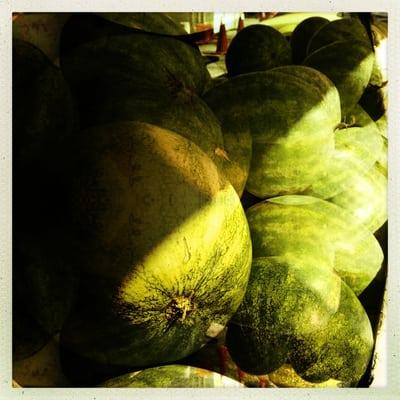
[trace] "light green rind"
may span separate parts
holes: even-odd
[[[371,48],[365,41],[352,39],[353,40],[337,41],[320,48],[308,55],[303,64],[314,68],[325,74],[335,85],[339,92],[341,104],[342,116],[346,115],[358,102],[367,86],[371,76],[374,59],[374,54]]]
[[[136,372],[125,374],[111,379],[100,385],[100,387],[115,388],[122,388],[126,387],[133,388],[208,388],[231,387],[239,388],[245,385],[233,379],[215,372],[209,371],[205,369],[191,366],[181,365],[166,365],[146,369]]]
[[[358,222],[364,225],[373,233],[380,228],[387,219],[387,177],[381,171],[376,163],[370,170],[359,169],[357,174],[353,176],[350,183],[346,189],[328,200],[351,213]]]
[[[381,136],[372,120],[372,124],[364,127],[353,127],[337,130],[335,134],[335,150],[332,157],[329,161],[329,167],[326,175],[320,179],[315,181],[304,193],[305,194],[325,199],[329,199],[347,189],[352,184],[352,180],[357,178],[361,171],[366,171],[370,170],[384,150],[383,149],[384,144]]]
[[[82,299],[64,326],[61,336],[62,344],[71,351],[94,362],[105,365],[140,367],[173,361],[184,357],[200,348],[217,328],[221,329],[236,310],[244,295],[251,263],[251,246],[248,226],[240,200],[233,188],[219,172],[214,163],[192,142],[175,133],[149,124],[134,122],[121,122],[101,126],[82,132],[77,144],[78,160],[76,164],[77,172],[71,204],[73,221],[77,221],[77,236],[82,239],[80,266],[84,274]],[[177,318],[174,302],[181,302],[181,312]]]
[[[383,260],[383,252],[373,234],[365,227],[357,223],[351,214],[338,206],[327,201],[309,196],[290,195],[270,199],[251,207],[246,211],[251,233],[254,257],[271,256],[277,256],[289,254],[315,262],[334,258],[334,268],[337,273],[352,289],[357,295],[361,293],[373,279],[380,268]]]
[[[333,130],[340,120],[339,98],[336,89],[330,81],[316,70],[301,66],[284,66],[264,72],[255,72],[234,77],[218,85],[206,95],[206,100],[221,121],[223,132],[229,132],[233,136],[247,133],[251,134],[253,152],[249,175],[246,185],[247,190],[258,197],[263,198],[279,194],[303,191],[318,177],[325,173],[326,163],[333,150]]]

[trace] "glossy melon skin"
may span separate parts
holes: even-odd
[[[329,167],[325,176],[315,181],[304,193],[310,195],[324,199],[329,199],[346,190],[352,185],[352,181],[357,179],[362,173],[370,170],[376,162],[380,154],[384,151],[383,146],[384,146],[383,139],[374,125],[370,125],[362,127],[353,126],[348,128],[338,129],[335,133],[335,150],[332,157],[329,161]]]
[[[121,122],[93,128],[82,133],[78,151],[79,155],[71,218],[77,223],[77,234],[82,240],[81,267],[84,272],[82,296],[78,305],[64,326],[61,337],[62,344],[73,352],[100,364],[120,366],[139,367],[174,361],[193,352],[209,340],[209,335],[222,328],[240,304],[246,288],[251,262],[251,246],[248,226],[240,200],[233,188],[219,172],[216,166],[195,144],[172,132],[149,124],[134,122]]]
[[[284,256],[288,254],[303,259],[309,263],[328,265],[333,261],[333,267],[336,272],[351,288],[356,294],[360,294],[368,285],[380,269],[383,259],[383,254],[378,242],[373,235],[367,228],[360,224],[347,212],[340,207],[327,201],[309,196],[290,195],[273,198],[253,206],[246,211],[251,233],[254,257]]]
[[[307,66],[312,67],[320,71],[328,77],[335,85],[339,91],[342,114],[344,116],[357,104],[366,88],[371,76],[374,60],[374,54],[370,46],[365,41],[356,39],[336,41],[318,49],[308,55],[303,64]]]
[[[284,35],[272,27],[260,24],[255,24],[244,28],[234,36],[228,48],[225,59],[228,75],[233,76],[245,73],[267,70],[278,66],[291,64],[291,53],[290,46]]]
[[[230,387],[240,388],[245,386],[236,380],[208,370],[191,366],[173,364],[145,369],[137,372],[125,374],[111,379],[103,383],[100,387],[115,388],[131,387],[132,388],[207,388]]]
[[[225,81],[208,91],[204,97],[221,122],[223,134],[239,138],[251,135],[252,149],[250,170],[245,189],[260,198],[272,197],[279,194],[294,193],[304,191],[316,179],[325,173],[326,163],[333,151],[334,144],[333,132],[340,120],[340,108],[337,90],[324,75],[313,69],[301,66],[286,66],[275,68],[269,71],[244,74]]]
[[[315,33],[325,25],[329,23],[329,20],[323,17],[315,16],[316,17],[311,17],[304,20],[296,26],[290,38],[290,43],[292,51],[292,59],[295,64],[301,64],[305,58],[307,54],[307,48],[310,40]]]
[[[384,224],[387,219],[387,178],[382,171],[378,163],[367,170],[363,169],[359,169],[357,174],[351,180],[347,188],[328,200],[351,213],[356,220],[367,227],[371,232],[375,232]]]

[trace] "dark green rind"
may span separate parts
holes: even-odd
[[[370,46],[364,41],[352,39],[345,41],[337,41],[318,49],[307,56],[303,63],[304,65],[312,67],[324,73],[335,85],[339,92],[341,104],[342,116],[347,115],[350,110],[357,104],[368,84],[371,75],[374,59],[374,54]]]
[[[366,227],[357,223],[349,212],[334,204],[324,200],[308,196],[291,195],[273,198],[251,207],[246,211],[251,233],[254,257],[275,256],[290,254],[294,256],[303,258],[310,263],[315,262],[328,264],[329,260],[334,260],[334,268],[337,273],[352,289],[357,295],[361,293],[373,279],[380,268],[383,260],[382,250],[374,236]]]
[[[306,262],[302,259],[286,254],[285,256],[256,258],[253,261],[249,282],[245,297],[241,305],[229,324],[226,338],[227,346],[233,359],[241,369],[248,373],[263,374],[274,371],[286,362],[293,344],[324,328],[332,315],[336,312],[339,302],[341,281],[331,267],[322,264]]]
[[[181,25],[177,24],[163,13],[96,13],[84,12],[86,13],[72,13],[62,28],[60,39],[60,47],[62,54],[83,43],[110,36],[121,35],[144,32],[160,35],[170,35],[175,36],[188,34]]]
[[[381,171],[377,163],[368,170],[360,168],[357,174],[352,178],[350,183],[346,189],[328,200],[351,213],[356,221],[364,225],[373,233],[381,227],[387,219],[387,177]]]
[[[121,376],[111,379],[103,383],[100,387],[115,388],[122,388],[126,387],[135,388],[208,388],[231,387],[244,387],[244,385],[233,379],[227,377],[215,372],[209,371],[205,369],[191,366],[179,365],[166,365],[147,369],[137,372],[125,374]]]
[[[335,150],[332,157],[329,161],[329,167],[327,173],[320,179],[315,181],[304,193],[305,194],[325,199],[329,199],[345,190],[351,186],[354,179],[357,180],[360,174],[371,169],[384,150],[383,139],[372,120],[372,124],[362,127],[356,127],[344,128],[336,131],[335,136]]]
[[[361,40],[367,43],[371,46],[366,29],[358,18],[342,18],[330,22],[317,31],[311,38],[307,50],[307,55],[325,46],[337,41],[357,40]]]
[[[92,100],[101,97],[137,93],[145,90],[164,91],[174,95],[187,92],[201,94],[211,78],[199,51],[189,45],[171,37],[162,37],[141,33],[136,33],[129,35],[119,35],[102,38],[84,43],[67,52],[61,53],[60,62],[63,73],[70,84],[80,105],[80,109],[84,111],[90,104]]]
[[[117,366],[140,367],[173,361],[182,358],[201,347],[209,338],[210,330],[223,327],[239,305],[244,295],[251,263],[251,246],[248,226],[240,200],[233,188],[218,171],[214,163],[192,142],[172,132],[145,123],[123,122],[96,127],[83,133],[76,147],[79,153],[78,172],[72,202],[72,219],[77,222],[77,236],[82,239],[80,266],[84,273],[82,298],[66,323],[61,334],[62,345],[81,356],[100,364]],[[174,321],[167,318],[170,303],[180,295],[189,301],[191,307],[186,316]]]
[[[245,119],[236,120],[232,113],[239,113],[239,107],[233,102],[228,102],[228,99],[232,99],[236,95],[235,90],[231,83],[231,80],[228,78],[221,81],[210,89],[203,95],[203,99],[218,119],[221,127],[224,143],[224,149],[228,159],[224,166],[224,172],[227,177],[239,195],[242,196],[248,176],[250,166],[252,150],[252,140],[250,130]]]
[[[184,28],[165,13],[157,12],[124,12],[122,13],[97,13],[98,16],[112,22],[134,29],[142,30],[146,32],[168,35],[183,35],[187,34]]]
[[[226,66],[229,76],[233,76],[250,72],[263,71],[282,65],[286,65],[291,64],[291,50],[288,42],[284,35],[272,27],[260,24],[254,24],[246,27],[235,35],[229,45],[225,59]]]
[[[339,98],[335,87],[327,78],[315,70],[301,66],[285,66],[266,71],[240,75],[223,82],[206,93],[205,99],[220,120],[224,136],[228,134],[234,137],[240,135],[251,134],[253,145],[250,172],[246,185],[247,190],[258,197],[263,198],[282,193],[304,191],[319,176],[325,172],[325,164],[333,149],[333,130],[340,120]]]
[[[316,32],[329,22],[329,20],[325,18],[316,16],[317,17],[311,17],[304,20],[299,24],[295,28],[290,38],[290,42],[292,53],[292,59],[294,64],[301,64],[306,57],[307,53],[307,47],[311,38],[314,34]]]
[[[329,379],[335,379],[356,384],[365,372],[371,357],[374,343],[373,334],[370,322],[364,309],[358,299],[349,287],[343,281],[342,283],[340,303],[338,311],[333,315],[326,328],[314,334],[311,339],[317,361],[313,365],[306,369],[303,366],[303,357],[309,358],[309,355],[301,349],[297,354],[298,358],[291,360],[295,369],[303,379],[313,382],[320,382]]]
[[[310,45],[308,49],[308,54],[310,54],[314,51],[329,44],[339,40],[350,40],[354,39],[363,41],[372,48],[372,44],[364,26],[358,18],[353,18],[345,18],[332,21],[315,34],[310,41]],[[383,81],[382,73],[374,53],[374,61],[371,76],[369,82],[372,85],[381,85]]]

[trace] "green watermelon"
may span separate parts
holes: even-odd
[[[238,195],[207,155],[194,143],[171,131],[145,123],[125,121],[94,127],[81,133],[76,144],[77,157],[74,189],[71,193],[71,218],[76,224],[76,234],[82,245],[79,263],[83,273],[81,299],[65,324],[61,333],[62,346],[73,352],[100,365],[135,368],[175,361],[197,350],[221,330],[238,307],[244,295],[251,265],[251,245],[248,225]]]
[[[325,176],[315,181],[304,193],[305,194],[325,199],[329,199],[350,187],[353,179],[357,179],[360,175],[365,173],[371,169],[383,151],[383,139],[374,125],[369,125],[364,127],[352,127],[340,129],[335,132],[335,150],[332,157],[329,161],[329,167]]]
[[[72,13],[62,28],[60,40],[60,46],[63,52],[71,49],[82,43],[98,39],[109,36],[118,35],[131,34],[137,32],[146,32],[159,35],[165,35],[178,36],[187,34],[183,27],[171,19],[166,13],[144,12],[103,13],[94,13],[87,12],[83,13]]]
[[[308,264],[325,265],[327,269],[332,265],[337,274],[359,295],[372,280],[380,268],[383,260],[382,250],[372,233],[365,227],[357,222],[349,212],[330,202],[310,196],[289,195],[269,199],[249,208],[246,213],[250,227],[254,257],[292,256],[301,259]]]
[[[315,271],[300,268],[292,270],[293,263],[287,263],[284,257],[254,258],[248,289],[244,300],[228,326],[227,337],[227,345],[234,361],[246,372],[260,374],[267,373],[272,374],[289,363],[297,375],[309,382],[325,382],[332,379],[347,385],[356,384],[366,370],[372,353],[373,339],[371,325],[365,311],[353,291],[343,282],[339,283],[340,301],[337,310],[333,313],[325,309],[326,301],[332,293],[324,291],[324,274],[319,276],[321,270]]]
[[[227,135],[239,138],[251,134],[252,144],[252,152],[250,170],[245,189],[259,198],[270,197],[279,194],[292,193],[304,191],[312,182],[325,173],[326,164],[333,151],[334,145],[333,131],[340,121],[340,108],[337,90],[325,76],[314,69],[301,66],[283,66],[266,71],[243,74],[232,78],[216,86],[205,94],[204,98],[221,122],[224,139]]]
[[[291,45],[293,64],[301,64],[305,58],[307,54],[307,47],[312,36],[320,29],[325,25],[329,23],[328,19],[318,16],[316,16],[307,18],[298,24],[292,33],[290,40],[290,45]]]
[[[308,349],[300,348],[296,354],[297,358],[291,358],[290,360],[294,368],[303,379],[319,382],[329,379],[334,379],[347,382],[351,385],[355,385],[366,371],[371,357],[374,344],[373,334],[370,321],[362,305],[351,289],[342,281],[340,304],[338,310],[332,317],[327,326],[319,332],[315,333],[311,339],[315,361],[310,367],[304,368],[304,358],[309,359]]]
[[[136,33],[132,34],[107,36],[87,42],[75,47],[69,51],[61,52],[60,59],[61,68],[75,95],[82,114],[89,107],[92,101],[105,97],[139,93],[145,90],[152,90],[156,93],[160,91],[167,92],[174,96],[184,95],[188,96],[192,93],[201,94],[211,78],[199,50],[189,45],[171,37],[164,37],[143,33]]]
[[[227,346],[234,361],[246,372],[259,375],[271,372],[283,365],[290,356],[293,343],[304,340],[315,332],[325,328],[332,314],[336,312],[338,306],[340,294],[340,280],[331,267],[323,262],[312,262],[304,257],[298,257],[287,254],[282,256],[254,258],[248,286],[244,300],[229,323],[226,339]]]
[[[132,89],[132,93],[109,96],[95,99],[89,104],[82,116],[81,125],[88,127],[116,121],[140,121],[153,124],[173,131],[196,143],[215,163],[222,172],[226,173],[228,180],[235,181],[235,177],[230,174],[231,165],[233,161],[230,147],[226,147],[220,125],[217,118],[205,102],[197,94],[183,92],[178,95],[171,94],[166,91],[142,91],[137,93]]]
[[[104,382],[100,387],[115,388],[122,388],[126,387],[133,388],[209,388],[232,387],[239,388],[245,386],[235,380],[215,372],[209,371],[205,369],[191,366],[177,365],[169,365],[154,367],[116,377]]]
[[[367,43],[369,43],[369,38],[366,30],[364,26],[358,18],[347,17],[347,18],[338,19],[330,22],[314,33],[309,42],[307,49],[307,55],[325,46],[337,41],[343,41],[356,39],[357,40],[362,40]]]
[[[268,377],[273,383],[279,387],[294,388],[339,388],[345,386],[345,383],[334,379],[329,379],[325,381],[321,382],[310,382],[303,379],[294,371],[293,367],[289,364],[284,364],[279,368],[268,375]]]
[[[362,40],[354,39],[336,41],[318,49],[308,55],[302,64],[315,68],[327,76],[335,85],[339,92],[342,112],[342,116],[346,115],[358,102],[366,89],[371,76],[374,59],[374,54],[369,44]]]
[[[245,73],[267,70],[278,66],[291,64],[291,50],[288,42],[284,35],[272,27],[260,24],[253,24],[245,27],[235,35],[230,43],[226,55],[225,62],[229,77]]]
[[[372,233],[380,228],[387,219],[387,177],[382,173],[378,164],[376,164],[368,170],[363,169],[359,169],[350,181],[346,189],[329,199],[329,201],[343,208],[352,214],[355,219],[360,223],[364,224]]]

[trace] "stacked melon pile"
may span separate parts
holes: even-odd
[[[25,42],[14,40],[14,153],[16,221],[14,279],[14,360],[31,357],[54,335],[59,334],[62,371],[73,385],[128,386],[221,386],[236,384],[213,373],[193,368],[199,350],[223,331],[224,345],[243,376],[271,374],[289,364],[300,377],[314,383],[332,379],[356,385],[368,366],[374,343],[370,321],[358,297],[374,279],[383,263],[383,252],[373,233],[386,222],[386,192],[387,178],[385,128],[380,128],[359,103],[371,79],[377,79],[379,68],[369,41],[357,20],[305,21],[295,30],[290,43],[276,30],[259,24],[243,29],[232,41],[226,57],[228,76],[213,82],[199,50],[165,15],[111,14],[75,14],[65,25],[60,40],[60,68],[55,67],[40,50]],[[151,371],[143,375],[132,372],[143,369]],[[171,379],[190,375],[187,381]]]

